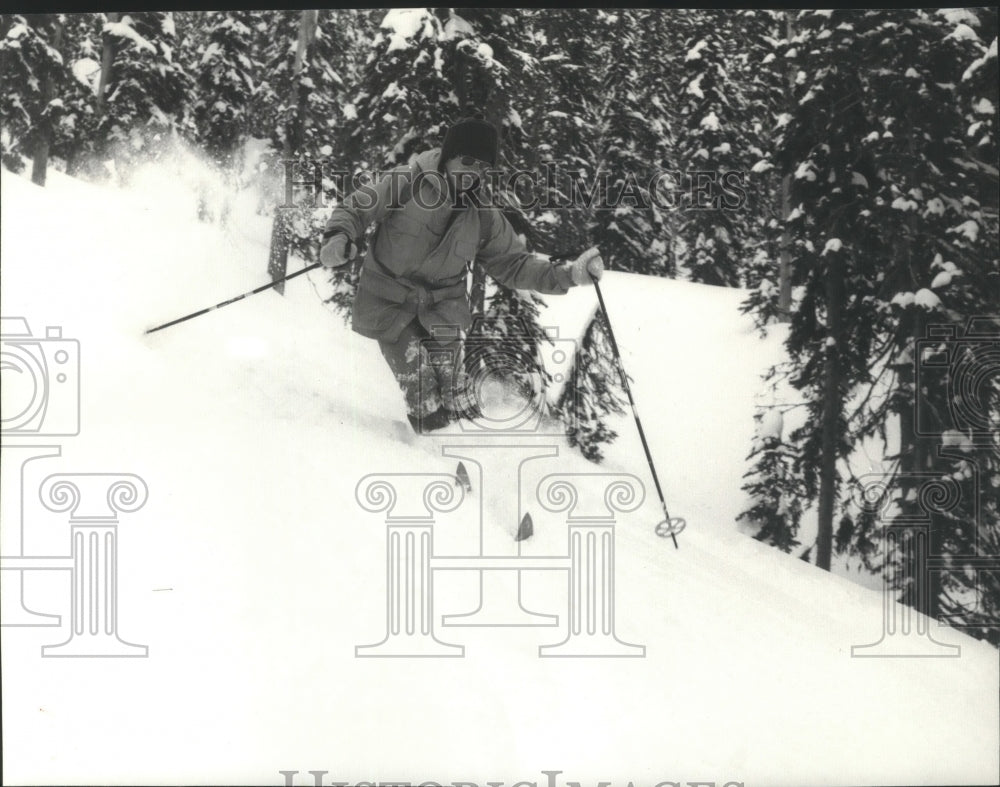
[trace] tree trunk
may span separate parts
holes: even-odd
[[[56,70],[54,66],[47,69],[43,80],[42,93],[44,106],[38,142],[34,152],[32,171],[32,182],[40,186],[45,186],[49,155],[53,134],[53,123],[50,104],[55,97],[55,84]],[[53,15],[52,20],[52,35],[50,43],[51,47],[59,53],[61,49],[63,28],[62,21],[58,15]]]
[[[781,179],[781,212],[783,228],[780,244],[779,263],[779,291],[778,310],[780,322],[791,322],[791,236],[787,226],[787,219],[791,212],[790,197],[791,183],[791,176],[786,174]]]
[[[916,428],[917,412],[924,394],[918,387],[915,372],[921,339],[924,338],[926,319],[921,309],[913,309],[910,344],[913,355],[900,374],[900,385],[909,387],[913,394],[909,411],[905,416],[906,423],[901,423],[901,449],[906,450],[900,461],[899,485],[905,501],[903,505],[915,510],[902,512],[923,516],[930,515],[930,525],[926,540],[922,543],[915,530],[905,533],[911,547],[896,558],[904,562],[903,575],[908,580],[898,589],[902,591],[899,601],[913,607],[923,614],[936,615],[938,611],[941,573],[927,571],[922,557],[926,557],[928,549],[932,553],[941,553],[940,537],[942,533],[947,531],[948,525],[937,512],[923,510],[923,501],[918,498],[910,501],[910,494],[923,483],[921,473],[936,469],[937,460],[930,444],[930,437]],[[905,218],[908,233],[898,247],[899,261],[909,273],[909,287],[912,292],[921,285],[915,273],[914,246],[918,243],[919,224],[916,215],[910,215]],[[914,140],[915,130],[911,124],[908,139],[908,152],[912,162],[917,156]],[[911,169],[908,180],[912,184],[919,183],[919,175]]]
[[[301,143],[304,108],[303,94],[299,79],[311,44],[315,36],[318,14],[317,10],[303,10],[301,14],[295,56],[293,66],[289,105],[295,107],[295,112],[286,125],[283,149],[283,155],[286,179],[294,175],[294,166],[291,160]],[[267,269],[272,281],[279,282],[274,288],[278,293],[283,294],[284,286],[283,280],[287,274],[290,226],[286,212],[292,206],[280,205],[275,208]],[[293,170],[287,171],[290,166]]]
[[[840,361],[842,334],[842,310],[845,287],[843,262],[838,251],[833,256],[826,278],[827,339],[825,347],[822,420],[821,425],[821,455],[816,566],[830,571],[832,555],[833,512],[839,481],[836,464],[838,457],[838,429],[843,407],[840,392]]]
[[[116,40],[114,36],[104,33],[99,81],[96,98],[96,108],[99,115],[103,114],[105,107],[105,98],[108,84],[110,79],[116,48]],[[108,23],[115,23],[120,21],[121,14],[117,12],[110,12],[106,14]]]
[[[785,174],[781,181],[781,201],[782,233],[779,258],[779,296],[778,309],[780,322],[791,322],[791,237],[787,227],[787,220],[791,212],[791,178],[790,174]],[[786,10],[785,14],[786,30],[786,38],[790,41],[794,36],[794,28],[792,20],[792,12]],[[787,76],[788,80],[788,96],[792,95],[795,80],[794,69],[789,69]]]
[[[298,77],[303,67],[308,49],[314,39],[318,20],[318,10],[307,10],[302,12],[293,69],[293,73]],[[297,82],[293,89],[295,98],[299,95]]]

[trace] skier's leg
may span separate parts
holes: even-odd
[[[457,326],[438,326],[432,332],[432,337],[426,344],[430,350],[429,356],[435,375],[442,405],[451,413],[452,417],[475,417],[479,408],[473,408],[467,376],[465,372],[463,354],[463,337]]]
[[[430,336],[417,320],[413,321],[405,327],[396,342],[379,341],[380,350],[393,373],[404,395],[408,418],[415,429],[421,424],[426,428],[436,428],[435,416],[442,406],[436,376],[428,359],[424,342]]]

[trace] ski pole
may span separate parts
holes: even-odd
[[[646,457],[663,510],[665,517],[665,522],[656,526],[656,534],[662,536],[671,535],[675,548],[679,548],[675,533],[681,532],[686,526],[686,521],[682,518],[671,518],[669,514],[665,500],[648,444],[641,423],[636,404],[631,391],[621,356],[611,325],[609,316],[598,280],[594,275],[590,274],[598,296],[600,307],[608,329],[608,333],[614,353],[620,377],[628,397],[633,415]]]
[[[305,273],[321,266],[322,262],[317,262],[291,274],[230,299],[173,320],[145,331],[145,334],[149,334],[216,310],[271,288],[282,282],[290,280]]]

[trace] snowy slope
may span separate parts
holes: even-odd
[[[603,288],[672,513],[689,519],[678,550],[651,532],[660,510],[631,421],[622,418],[605,466],[591,466],[564,445],[545,472],[633,472],[647,487],[642,507],[617,519],[617,634],[623,641],[645,645],[645,659],[538,659],[538,646],[563,640],[566,628],[447,629],[441,638],[466,646],[464,659],[358,659],[353,648],[382,639],[385,625],[385,529],[382,519],[359,508],[354,488],[367,473],[440,472],[455,462],[435,454],[447,440],[400,442],[401,399],[374,343],[352,334],[302,277],[289,284],[284,299],[270,292],[146,338],[143,329],[261,284],[267,223],[247,212],[244,223],[226,230],[194,221],[191,196],[168,175],[152,170],[140,186],[123,192],[53,175],[44,191],[5,171],[2,176],[2,314],[26,317],[36,335],[55,324],[81,345],[81,432],[60,441],[63,456],[38,462],[25,473],[29,492],[49,473],[135,472],[149,484],[149,503],[120,524],[120,635],[150,648],[148,659],[41,659],[39,646],[65,640],[66,629],[3,629],[3,750],[6,783],[284,783],[280,770],[299,770],[294,784],[312,784],[308,770],[327,770],[324,781],[547,782],[543,770],[563,771],[556,781],[648,785],[699,780],[752,785],[993,783],[998,773],[998,652],[955,631],[934,629],[936,639],[961,646],[960,658],[852,659],[851,646],[876,641],[882,629],[882,596],[740,536],[735,527],[759,373],[779,356],[780,336],[761,341],[736,311],[740,292],[610,273]],[[497,496],[500,483],[478,477],[467,506],[441,520],[438,545],[466,555],[478,524],[467,515],[483,504],[490,539],[510,540],[513,504]],[[25,494],[25,554],[65,554],[67,526]],[[593,291],[577,290],[551,302],[544,319],[573,338],[596,303]],[[39,610],[69,614],[66,572],[33,572],[25,596]],[[558,516],[530,507],[537,526],[524,554],[564,554],[567,529]],[[564,580],[544,576],[525,580],[525,605],[542,613],[564,614]],[[460,573],[440,580],[438,612],[459,613],[475,608],[475,584]],[[4,497],[3,528],[17,520],[16,500]]]

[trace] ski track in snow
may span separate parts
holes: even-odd
[[[154,169],[141,188],[124,191],[81,183],[52,172],[46,190],[3,171],[3,315],[26,317],[35,335],[56,324],[81,347],[81,433],[26,475],[26,487],[50,472],[134,472],[149,483],[149,503],[120,522],[119,627],[123,639],[150,645],[150,659],[41,659],[38,647],[65,639],[54,629],[5,629],[3,638],[5,762],[8,780],[38,783],[277,783],[281,769],[328,769],[330,780],[539,781],[544,769],[563,770],[562,779],[645,784],[701,779],[771,785],[993,782],[998,772],[997,651],[957,632],[933,627],[936,638],[963,648],[958,659],[851,659],[851,646],[876,641],[882,628],[881,596],[737,533],[758,374],[780,356],[780,336],[760,341],[736,310],[742,292],[609,273],[601,284],[671,512],[689,520],[678,550],[651,530],[662,514],[630,415],[612,423],[619,435],[601,468],[588,463],[558,439],[537,436],[526,442],[559,446],[559,460],[524,469],[528,490],[548,471],[633,473],[646,487],[642,508],[617,518],[617,637],[647,647],[645,659],[543,659],[537,646],[562,641],[566,628],[439,629],[439,638],[466,646],[463,659],[355,659],[354,646],[380,641],[385,627],[385,523],[354,499],[359,478],[370,473],[453,472],[456,459],[440,453],[459,438],[405,436],[402,401],[374,343],[350,332],[301,278],[289,284],[284,298],[268,292],[148,337],[144,329],[258,286],[264,275],[266,220],[256,217],[226,231],[195,221],[193,203],[164,200]],[[468,462],[474,488],[458,510],[435,526],[435,554],[470,554],[477,542],[476,510],[507,537],[517,531],[512,504]],[[25,498],[26,548],[66,552],[66,523]],[[566,526],[559,516],[529,503],[536,535],[520,545],[524,555],[566,555]],[[541,319],[578,338],[597,300],[583,288],[550,302]],[[565,578],[526,571],[523,603],[534,611],[565,616]],[[476,586],[465,571],[440,582],[438,614],[473,610]],[[25,587],[41,608],[68,615],[66,585],[51,577],[34,578]],[[9,498],[2,503],[5,527],[17,515]]]

